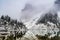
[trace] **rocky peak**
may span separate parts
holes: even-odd
[[[57,13],[49,12],[47,13],[40,19],[38,19],[37,24],[42,23],[47,23],[48,21],[53,23],[56,24],[57,24],[58,20],[57,21],[58,15]]]

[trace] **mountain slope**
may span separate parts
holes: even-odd
[[[38,19],[37,24],[42,23],[47,23],[48,21],[51,22],[55,24],[57,24],[58,20],[57,17],[58,19],[58,14],[57,13],[49,12],[47,13],[40,19]]]

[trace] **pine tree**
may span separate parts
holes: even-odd
[[[1,19],[4,19],[4,16],[2,14]]]

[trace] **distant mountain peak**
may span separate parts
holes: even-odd
[[[55,3],[56,4],[60,4],[60,0],[56,0]]]
[[[33,6],[32,5],[27,3],[24,8],[23,10],[22,8],[22,11],[31,10],[33,9]]]

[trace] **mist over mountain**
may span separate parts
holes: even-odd
[[[60,0],[23,0],[23,1],[21,0],[18,1],[16,0],[15,1],[14,0],[13,1],[11,0],[11,1],[7,1],[5,0],[5,1],[0,2],[0,5],[1,7],[0,7],[0,12],[1,14],[0,15],[8,15],[8,16],[2,16],[2,18],[0,18],[0,24],[2,26],[3,25],[5,27],[6,26],[6,28],[8,28],[7,30],[11,30],[12,29],[12,30],[18,30],[18,33],[22,34],[23,33],[23,35],[27,36],[27,39],[28,37],[31,36],[30,40],[31,40],[31,38],[33,38],[32,36],[34,36],[35,37],[35,35],[44,35],[49,33],[50,35],[60,35],[60,17],[59,16],[60,16]],[[17,20],[14,20],[14,19],[17,19]],[[1,5],[1,3],[3,4]],[[20,31],[22,32],[20,33]],[[25,35],[26,32],[26,35]],[[11,16],[9,17],[9,16]],[[13,18],[15,18],[13,19]],[[11,17],[11,18],[10,18]],[[10,28],[10,29],[9,29]],[[21,36],[21,35],[20,36]]]
[[[55,0],[50,0],[52,1],[46,0],[41,0],[43,1],[39,0],[32,0],[28,1],[25,5],[25,6],[21,11],[21,15],[20,19],[24,22],[29,22],[34,19],[38,17],[36,16],[40,16],[41,14],[45,14],[41,12],[45,12],[43,11],[48,12],[45,10],[49,10],[52,9],[54,4]]]
[[[60,11],[60,0],[56,0],[55,2],[55,6],[56,10]]]
[[[34,9],[32,5],[27,3],[25,6],[25,8],[21,10],[24,11],[31,10],[32,11]]]
[[[41,12],[41,9],[38,9],[33,5],[29,3],[27,3],[24,8],[23,7],[21,14],[22,12],[21,16],[21,20],[24,22],[28,22],[39,14],[41,14],[38,12]]]
[[[59,4],[60,6],[60,0],[56,0],[55,3],[55,4]]]
[[[24,8],[25,9],[22,9],[21,19],[24,21],[28,21],[31,17],[32,12],[34,9],[34,7],[30,4],[27,3]],[[30,14],[30,15],[29,16],[29,14]]]
[[[58,20],[57,17],[58,19],[58,15],[55,11],[53,12],[49,11],[51,12],[46,13],[43,17],[41,16],[39,20],[38,19],[37,24],[42,23],[47,23],[48,21],[53,23],[56,24],[57,24]]]
[[[47,34],[48,33],[52,33],[50,34],[55,35],[54,33],[56,32],[56,35],[59,34],[60,32],[60,20],[58,19],[60,19],[58,15],[58,12],[56,10],[52,9],[53,10],[50,10],[44,13],[44,16],[43,14],[38,17],[37,16],[37,21],[35,18],[35,20],[31,22],[29,26],[32,26],[30,29],[31,32],[36,35],[36,34],[41,35]],[[58,33],[58,32],[59,32],[59,33]]]

